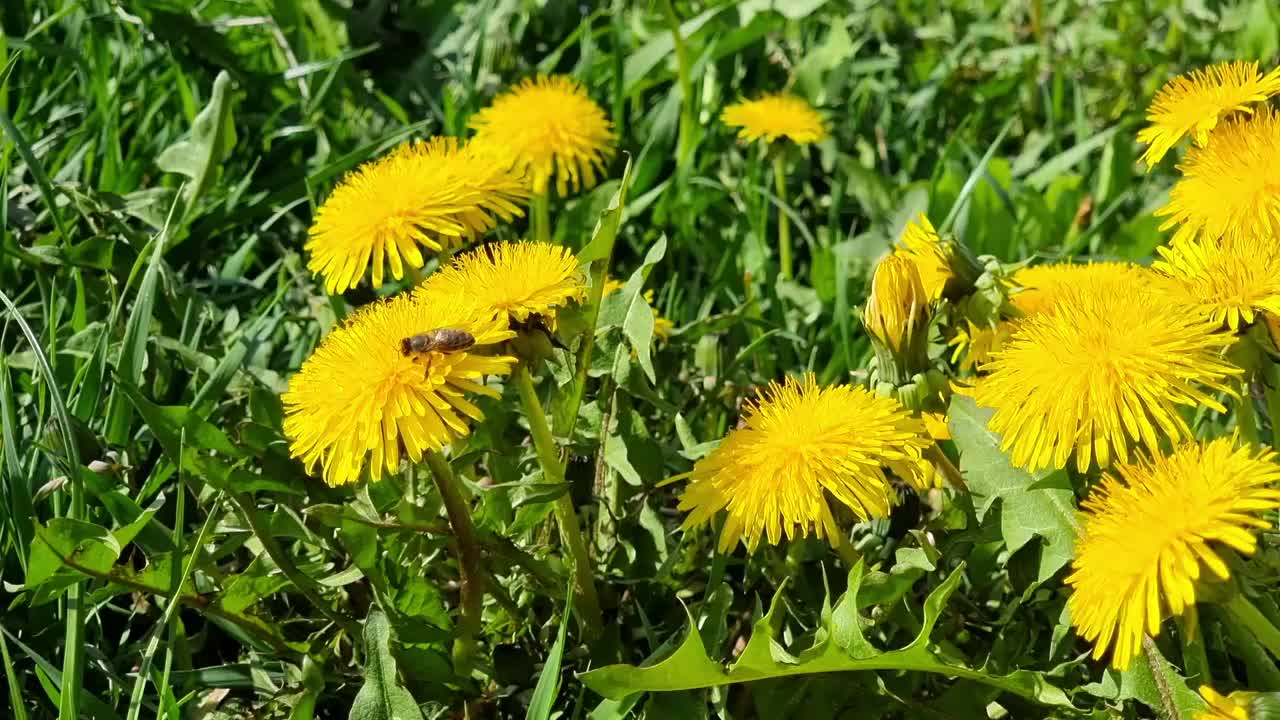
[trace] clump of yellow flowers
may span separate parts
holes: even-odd
[[[875,265],[858,318],[871,349],[869,367],[840,381],[821,381],[811,372],[773,379],[742,407],[738,424],[684,474],[678,502],[688,532],[715,525],[719,552],[748,551],[809,536],[828,543],[852,565],[851,524],[889,515],[905,493],[966,493],[965,478],[944,447],[951,435],[943,419],[953,394],[962,393],[990,412],[986,427],[1013,465],[1033,473],[1065,472],[1080,493],[1071,567],[1063,583],[1071,625],[1099,659],[1122,671],[1147,652],[1169,618],[1178,619],[1180,634],[1195,632],[1196,602],[1218,597],[1230,617],[1273,641],[1280,633],[1246,599],[1235,575],[1280,507],[1280,461],[1259,439],[1253,405],[1280,326],[1280,115],[1267,103],[1280,92],[1280,71],[1235,61],[1174,78],[1154,98],[1139,137],[1149,169],[1189,139],[1166,205],[1157,210],[1171,236],[1150,267],[1118,261],[1007,264],[993,257],[973,257],[960,239],[922,213],[912,219]],[[563,77],[536,77],[504,93],[471,120],[474,139],[439,138],[406,144],[347,175],[319,208],[307,244],[308,264],[330,294],[345,292],[369,277],[373,287],[436,267],[412,289],[356,310],[323,340],[294,376],[283,398],[291,453],[333,487],[396,475],[405,463],[429,462],[445,500],[459,497],[442,458],[486,418],[482,398],[501,400],[514,383],[546,483],[565,483],[565,461],[541,404],[537,378],[545,355],[524,350],[533,336],[557,342],[566,355],[585,346],[581,377],[589,375],[591,343],[559,334],[591,301],[622,287],[565,246],[549,243],[548,196],[589,189],[605,176],[617,142],[608,118],[579,82]],[[786,211],[785,146],[800,147],[830,139],[823,116],[803,99],[783,92],[730,105],[721,119],[773,157],[777,199]],[[592,567],[572,500],[567,493],[555,502],[562,543],[575,573],[575,600],[591,624],[600,621]],[[1248,693],[1218,694],[1203,677],[1207,717],[1247,717]],[[533,204],[533,240],[504,240],[463,248],[523,213]],[[779,213],[778,278],[795,278],[788,220]],[[445,507],[463,545],[469,533],[469,508],[449,500]],[[463,603],[463,635],[476,633],[478,607]],[[1232,416],[1233,433],[1212,433],[1203,418]],[[674,325],[654,311],[655,336],[670,339]],[[473,637],[455,650],[455,662],[469,662]]]

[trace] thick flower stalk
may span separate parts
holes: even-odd
[[[1107,474],[1082,505],[1081,529],[1070,576],[1065,580],[1072,590],[1068,605],[1076,632],[1093,644],[1095,659],[1112,652],[1111,665],[1124,670],[1141,651],[1143,634],[1158,635],[1163,617],[1180,615],[1194,604],[1203,569],[1221,581],[1230,578],[1229,567],[1218,552],[1225,547],[1247,556],[1257,549],[1256,532],[1272,527],[1260,514],[1280,507],[1280,471],[1274,451],[1239,447],[1228,437],[1207,442],[1182,444],[1172,453],[1117,466],[1115,474]]]

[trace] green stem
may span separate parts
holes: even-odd
[[[845,535],[841,534],[833,539],[832,545],[833,549],[845,565],[847,570],[852,570],[862,559],[862,555]]]
[[[566,491],[555,502],[554,510],[564,544],[569,551],[575,574],[575,593],[582,626],[588,634],[598,633],[602,622],[591,562],[570,493]],[[536,452],[546,480],[552,483],[565,483],[564,467],[560,462],[554,440],[527,366],[521,363],[515,371],[515,380],[528,420]]]
[[[1248,686],[1255,691],[1271,692],[1280,691],[1280,670],[1273,659],[1248,630],[1239,624],[1229,619],[1221,624],[1231,642],[1231,654],[1239,659],[1244,663],[1248,679]]]
[[[1237,403],[1237,427],[1245,441],[1251,445],[1255,446],[1259,443],[1258,421],[1248,380],[1242,381],[1241,393]]]
[[[786,210],[788,203],[786,181],[785,158],[783,152],[775,152],[773,159],[775,187],[778,201],[778,243],[781,277],[788,280],[792,279],[792,253],[789,222]]]
[[[1225,608],[1234,620],[1240,623],[1252,636],[1276,658],[1280,658],[1280,630],[1247,599],[1242,592],[1237,591],[1225,604]]]
[[[459,487],[458,481],[447,460],[437,452],[427,451],[426,461],[431,470],[455,538],[459,565],[460,617],[452,653],[455,673],[464,677],[468,676],[473,666],[478,646],[478,637],[481,627],[484,591],[484,575],[481,569],[480,550],[470,512],[470,508]]]
[[[533,232],[533,240],[540,242],[551,242],[551,226],[549,208],[549,186],[547,191],[533,197],[531,205]]]
[[[297,589],[312,605],[329,619],[344,629],[348,634],[358,636],[361,631],[356,621],[331,607],[321,594],[318,583],[298,569],[291,557],[279,543],[268,525],[258,511],[255,499],[247,493],[241,493],[233,496],[234,501],[269,557]]]
[[[1177,619],[1179,635],[1182,650],[1183,670],[1187,677],[1196,681],[1196,685],[1210,684],[1212,679],[1202,632],[1198,610],[1196,604],[1191,604]]]
[[[1151,636],[1144,634],[1143,639],[1144,655],[1158,691],[1163,711],[1161,715],[1166,720],[1181,720],[1181,716],[1177,708],[1172,689],[1168,682],[1163,659]]]
[[[925,458],[931,461],[942,473],[950,485],[959,492],[968,492],[968,487],[961,473],[936,443],[923,453]]]
[[[686,169],[692,157],[693,145],[693,136],[697,129],[692,78],[692,69],[686,45],[680,31],[680,21],[670,0],[664,0],[662,8],[673,39],[673,44],[677,63],[678,83],[681,94],[681,111],[677,151],[677,166],[682,170]]]

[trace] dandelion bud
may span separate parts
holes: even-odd
[[[863,323],[872,339],[875,348],[880,381],[896,385],[927,368],[927,333],[930,317],[928,300],[916,263],[895,254],[882,259],[873,276],[871,292],[863,313]]]
[[[907,224],[902,233],[899,246],[895,248],[894,255],[912,261],[916,264],[922,283],[929,301],[935,301],[943,298],[954,299],[971,293],[983,270],[978,261],[964,246],[954,240],[941,238],[927,217],[922,212],[916,220]]]

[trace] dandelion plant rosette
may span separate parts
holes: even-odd
[[[514,336],[503,319],[482,312],[461,298],[439,297],[428,303],[407,294],[363,308],[325,338],[291,381],[283,399],[286,414],[284,428],[293,455],[303,461],[310,471],[321,465],[325,482],[334,487],[359,481],[367,467],[370,479],[378,482],[383,472],[396,473],[403,457],[420,463],[425,452],[438,450],[453,440],[470,434],[470,424],[485,417],[468,396],[498,396],[497,390],[484,384],[485,376],[509,375],[514,358],[493,353],[494,347]],[[473,336],[476,344],[464,352],[402,352],[403,339],[437,328],[459,329]]]
[[[371,268],[373,287],[381,286],[387,272],[398,281],[408,268],[421,268],[426,262],[426,255],[453,249],[496,227],[497,222],[523,215],[521,204],[529,198],[524,176],[509,163],[482,149],[462,144],[451,138],[434,138],[428,141],[407,143],[345,176],[318,210],[306,244],[309,270],[323,277],[325,289],[332,294],[354,288]]]
[[[725,552],[741,541],[752,553],[763,538],[771,544],[810,533],[838,544],[840,532],[828,502],[828,495],[861,518],[885,517],[897,498],[890,481],[890,470],[918,489],[927,489],[934,471],[922,454],[931,444],[922,421],[911,417],[896,401],[852,386],[819,387],[811,374],[771,384],[761,397],[747,406],[739,427],[731,431],[715,450],[695,464],[680,500],[680,509],[689,513],[683,525],[688,528],[706,524],[722,509],[727,514],[718,545]]]
[[[1068,605],[1076,632],[1094,644],[1093,657],[1102,659],[1110,650],[1112,666],[1124,670],[1141,651],[1143,634],[1157,636],[1164,616],[1178,616],[1196,602],[1197,584],[1205,570],[1219,581],[1229,579],[1230,571],[1219,550],[1227,548],[1247,557],[1257,550],[1256,532],[1270,528],[1272,523],[1258,515],[1280,507],[1280,471],[1274,451],[1240,447],[1229,437],[1202,443],[1184,443],[1168,456],[1161,455],[1118,466],[1114,474],[1108,473],[1083,503],[1080,534],[1071,573],[1066,580],[1072,591]]]

